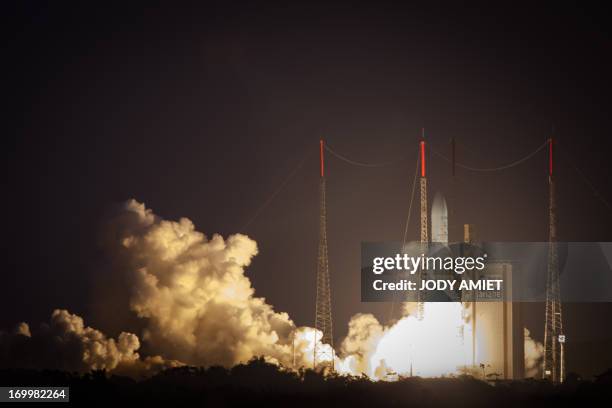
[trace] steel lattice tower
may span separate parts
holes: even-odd
[[[317,340],[321,340],[321,343],[331,345],[331,353],[327,348],[323,349],[317,348],[317,342],[315,341],[313,361],[313,368],[316,368],[318,363],[323,362],[334,370],[333,339],[332,312],[331,311],[331,294],[327,239],[326,224],[326,192],[324,166],[324,143],[321,139],[320,145],[320,222],[317,272],[316,285],[317,283],[315,329],[322,332],[322,338]]]
[[[427,190],[427,182],[425,168],[425,141],[420,141],[421,163],[420,193],[420,238],[421,244],[426,244],[429,242],[428,225],[428,213]]]
[[[421,139],[420,146],[421,174],[420,181],[420,233],[421,249],[424,254],[427,250],[429,240],[428,227],[428,212],[427,187],[425,153],[425,141]],[[417,317],[421,320],[424,316],[424,301],[422,291],[417,291]],[[420,287],[422,278],[422,271],[419,271],[417,283],[417,287]],[[422,129],[424,139],[424,128],[423,131]]]
[[[555,186],[553,176],[553,138],[549,139],[549,213],[549,244],[547,272],[547,279],[544,344],[545,348],[543,366],[543,377],[550,380],[554,383],[558,383],[563,382],[565,374],[565,368],[564,347],[565,339],[562,328],[562,308],[560,296],[560,278],[559,273],[556,230],[556,219]]]

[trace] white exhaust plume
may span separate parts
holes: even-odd
[[[67,311],[55,309],[48,324],[42,324],[39,329],[32,332],[27,323],[20,323],[12,334],[0,332],[0,367],[38,368],[57,369],[69,371],[87,372],[93,370],[124,370],[135,374],[145,372],[150,373],[176,364],[176,362],[168,362],[159,357],[155,357],[140,361],[137,351],[140,346],[139,337],[130,333],[122,332],[117,339],[109,338],[98,330],[85,326],[82,318]]]
[[[458,303],[425,303],[425,318],[421,320],[411,315],[405,316],[391,326],[382,326],[374,316],[361,314],[354,316],[349,324],[349,334],[342,344],[341,353],[342,357],[338,362],[339,372],[354,374],[364,374],[373,380],[393,379],[401,376],[416,375],[426,377],[449,375],[459,373],[467,366],[470,354],[470,346],[463,339],[464,330],[469,329],[462,316],[462,306]]]
[[[257,297],[245,270],[257,252],[256,242],[241,233],[224,238],[216,234],[209,238],[197,231],[190,220],[168,221],[156,216],[141,203],[130,199],[109,226],[112,234],[110,243],[115,262],[108,269],[101,285],[108,288],[113,305],[111,321],[140,335],[123,332],[115,339],[105,336],[101,331],[85,326],[82,319],[63,310],[54,311],[50,323],[33,332],[24,322],[12,334],[0,333],[0,367],[52,368],[85,372],[96,368],[137,377],[182,364],[205,366],[220,365],[228,367],[262,356],[269,362],[291,368],[312,367],[315,335],[314,328],[296,326],[286,313],[276,312],[262,297]],[[412,374],[429,377],[468,372],[471,359],[470,339],[472,330],[459,303],[425,303],[425,319],[420,320],[413,316],[410,304],[405,303],[403,317],[389,326],[382,325],[372,314],[356,314],[349,323],[349,332],[336,356],[335,367],[340,374],[365,375],[375,380],[389,380]],[[537,370],[537,358],[541,353],[541,345],[533,341],[526,331],[525,344],[527,370]],[[139,317],[135,322],[117,314],[125,312]],[[319,344],[316,348],[329,348],[327,355],[332,355],[331,345]],[[141,359],[138,352],[152,356]]]
[[[479,367],[472,367],[472,326],[469,321],[469,316],[460,303],[440,303],[430,302],[425,304],[425,316],[422,320],[416,319],[414,307],[404,303],[404,317],[389,326],[384,326],[371,314],[359,314],[354,316],[349,323],[349,333],[342,343],[336,365],[340,373],[356,375],[365,375],[374,380],[395,380],[403,376],[411,376],[434,377],[450,375],[467,374],[480,377]],[[525,377],[534,377],[538,374],[543,353],[543,345],[530,337],[529,331],[524,328]]]
[[[142,338],[151,352],[192,365],[220,365],[228,367],[245,362],[256,356],[262,356],[286,366],[292,366],[294,351],[297,366],[307,366],[311,356],[313,329],[297,329],[287,314],[275,312],[265,299],[254,295],[254,290],[244,271],[258,251],[255,241],[242,234],[232,235],[225,240],[218,234],[209,239],[197,230],[189,219],[182,218],[177,222],[162,220],[135,200],[130,200],[125,206],[123,215],[117,219],[117,233],[129,288],[129,308],[146,322]]]
[[[536,377],[540,372],[544,350],[543,344],[538,342],[531,338],[530,331],[526,328],[524,328],[524,339],[525,367],[525,375],[527,378],[532,377]]]
[[[84,372],[101,369],[135,377],[151,374],[165,368],[185,364],[205,366],[218,365],[229,367],[262,356],[273,363],[295,368],[312,366],[315,334],[314,329],[305,327],[297,328],[286,313],[278,313],[260,297],[256,297],[250,281],[243,272],[257,253],[257,244],[245,235],[237,234],[225,239],[216,234],[209,238],[195,230],[191,221],[183,217],[177,222],[162,220],[135,200],[129,200],[110,225],[113,236],[112,250],[118,260],[106,273],[102,286],[107,286],[106,298],[136,314],[145,325],[140,338],[146,346],[146,354],[154,355],[141,360],[138,353],[141,343],[135,334],[122,332],[117,339],[109,338],[100,331],[84,325],[83,319],[64,310],[54,310],[50,322],[32,333],[27,323],[21,323],[13,333],[0,332],[0,367],[47,368]],[[332,348],[319,342],[317,348]],[[115,284],[128,290],[116,290]],[[115,319],[123,323],[124,316]],[[116,307],[109,315],[115,315]]]

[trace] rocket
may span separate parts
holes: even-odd
[[[443,194],[437,191],[434,198],[431,213],[431,217],[432,243],[441,243],[447,246],[448,242],[448,214],[446,201]]]

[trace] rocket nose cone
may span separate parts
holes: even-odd
[[[443,194],[439,192],[434,195],[434,200],[432,205],[431,214],[432,242],[444,243],[448,243],[448,217],[446,201]]]

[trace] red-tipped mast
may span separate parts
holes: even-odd
[[[320,174],[323,179],[324,176],[324,142],[321,138],[320,143]]]
[[[421,168],[421,177],[423,177],[423,179],[426,175],[426,171],[425,154],[425,141],[421,141],[420,144],[420,148]]]
[[[551,176],[552,178],[553,172],[553,139],[552,136],[549,140],[549,176]]]

